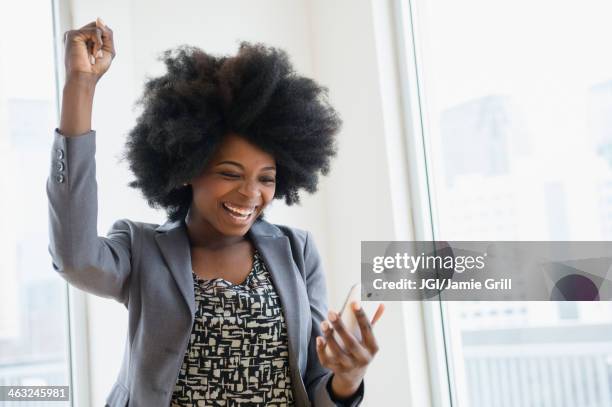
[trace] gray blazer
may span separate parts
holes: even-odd
[[[49,207],[49,249],[54,270],[73,286],[96,295],[116,299],[128,309],[128,332],[122,366],[117,379],[106,401],[106,406],[117,407],[127,405],[137,407],[169,406],[190,337],[194,321],[195,305],[189,242],[184,221],[158,225],[121,219],[115,222],[105,237],[97,236],[97,191],[95,157],[95,130],[76,137],[64,137],[55,129],[52,149],[51,170],[46,185]],[[315,337],[321,335],[320,322],[326,318],[328,309],[325,278],[319,254],[310,233],[296,228],[271,224],[263,220],[257,220],[247,234],[264,259],[281,300],[288,333],[290,370],[296,406],[325,406],[344,405],[331,400],[327,385],[333,373],[320,365],[315,346]],[[365,384],[362,380],[356,399],[349,406],[358,406],[363,398]]]

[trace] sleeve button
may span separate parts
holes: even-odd
[[[63,171],[65,167],[63,162],[62,161],[58,161],[56,167],[59,172]]]
[[[62,174],[57,174],[55,179],[56,179],[57,184],[58,183],[63,183],[64,181],[64,175]]]
[[[56,151],[56,158],[60,160],[64,158],[64,153],[63,149],[59,148],[57,148]]]

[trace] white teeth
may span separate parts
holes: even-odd
[[[250,209],[251,210],[246,210],[238,208],[227,203],[223,203],[224,206],[231,211],[235,212],[245,217],[250,215],[253,212],[254,208]]]

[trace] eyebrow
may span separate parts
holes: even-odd
[[[230,164],[238,167],[242,169],[244,169],[243,165],[237,162],[233,161],[223,161],[216,164],[216,166],[218,166],[224,164]],[[276,167],[274,166],[270,166],[262,168],[262,170],[276,170]]]

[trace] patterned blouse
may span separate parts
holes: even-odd
[[[223,279],[202,280],[193,273],[196,307],[195,319],[189,343],[171,401],[171,406],[244,406],[286,406],[294,404],[288,357],[288,340],[284,318],[279,297],[274,288],[264,262],[256,250],[251,271],[243,284],[236,285]]]

